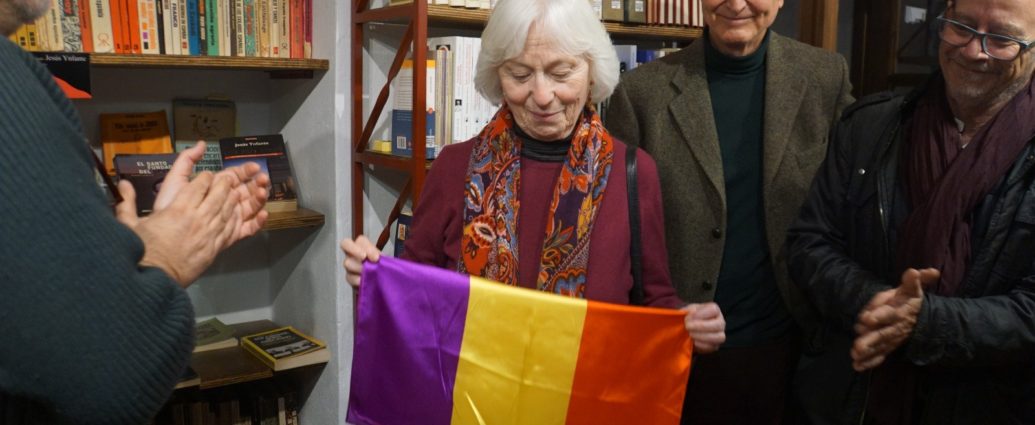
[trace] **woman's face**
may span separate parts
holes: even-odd
[[[555,49],[553,43],[540,37],[534,25],[528,36],[524,49],[519,56],[508,60],[499,68],[498,72],[505,101],[512,112],[518,126],[531,136],[544,142],[566,138],[572,131],[588,99],[590,86],[589,75],[589,64],[584,58],[567,55]]]

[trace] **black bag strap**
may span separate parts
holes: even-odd
[[[639,201],[638,192],[636,159],[637,155],[637,147],[627,144],[626,157],[627,191],[628,196],[630,239],[630,254],[633,282],[633,286],[630,292],[630,305],[644,305],[645,298],[642,277],[642,257]]]

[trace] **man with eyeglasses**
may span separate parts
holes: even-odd
[[[842,424],[1035,424],[1035,89],[1032,84],[1035,59],[1030,48],[1035,37],[1035,5],[1029,0],[955,0],[938,19],[940,68],[925,87],[908,96],[877,95],[862,99],[847,110],[832,134],[830,149],[788,238],[789,272],[825,319],[824,353],[802,360],[798,395],[805,408],[805,423]]]

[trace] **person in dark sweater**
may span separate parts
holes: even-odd
[[[0,424],[146,424],[171,394],[173,386],[186,367],[193,344],[194,313],[184,288],[197,278],[221,250],[262,228],[268,179],[255,164],[189,179],[194,163],[202,157],[204,146],[187,151],[176,161],[156,201],[153,215],[137,218],[132,186],[123,182],[118,188],[124,200],[117,207],[117,216],[96,182],[92,154],[72,104],[62,93],[45,67],[6,38],[24,23],[33,21],[50,6],[49,0],[0,0],[0,200],[0,336]]]
[[[780,0],[703,0],[705,35],[682,50],[624,74],[606,110],[607,128],[618,137],[645,150],[657,159],[666,216],[669,264],[679,297],[688,302],[716,301],[727,319],[727,340],[720,351],[695,363],[688,386],[683,423],[728,424],[779,424],[784,417],[787,391],[799,350],[798,340],[811,341],[817,320],[813,309],[788,276],[783,249],[787,229],[803,200],[810,181],[825,153],[828,133],[842,111],[852,100],[846,64],[842,57],[783,37],[768,30],[784,1]]]
[[[625,145],[609,135],[592,107],[593,101],[608,97],[618,79],[618,59],[603,27],[585,0],[545,1],[499,0],[483,33],[475,84],[481,94],[491,101],[503,104],[489,125],[471,140],[444,148],[430,171],[404,249],[403,258],[454,270],[507,284],[575,297],[628,305],[633,282],[630,249],[631,237],[641,238],[644,252],[642,271],[646,305],[686,310],[685,324],[697,352],[712,352],[725,340],[723,315],[714,303],[686,305],[675,296],[665,261],[664,220],[655,164],[642,150],[637,151],[639,198],[642,234],[630,235],[625,168]],[[364,237],[342,241],[348,282],[358,287],[363,260],[377,261],[380,252]]]

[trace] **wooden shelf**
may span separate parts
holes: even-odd
[[[367,151],[362,153],[354,153],[354,162],[356,163],[369,165],[382,166],[393,169],[407,171],[413,168],[413,158],[399,156],[388,154]],[[430,168],[433,160],[427,160],[425,168]]]
[[[642,24],[630,24],[614,22],[604,22],[606,30],[614,36],[621,38],[638,38],[662,41],[689,41],[702,36],[702,28],[694,27],[660,26],[650,26]],[[482,29],[488,21],[490,10],[484,9],[471,9],[439,5],[427,5],[428,24],[432,26],[465,27],[475,29]],[[358,23],[369,22],[405,22],[413,15],[412,4],[372,9],[361,13],[355,17],[354,21]]]
[[[302,208],[297,209],[299,210],[286,212],[270,213],[263,230],[273,230],[295,228],[315,227],[323,225],[324,221],[324,215],[315,211]]]
[[[321,59],[299,59],[248,57],[200,56],[180,55],[153,55],[94,53],[90,54],[91,66],[104,67],[147,68],[247,70],[280,71],[323,71],[329,69],[329,61]]]
[[[198,376],[190,380],[182,381],[176,385],[175,389],[190,388],[196,388],[205,389],[270,378],[277,374],[284,373],[292,370],[313,367],[322,367],[327,362],[318,362],[276,372],[263,363],[250,353],[238,345],[232,347],[195,353],[191,357],[190,364]],[[255,321],[228,325],[235,330],[234,334],[236,338],[281,327],[268,320]]]
[[[638,24],[630,24],[611,22],[604,22],[605,27],[609,33],[615,36],[633,38],[644,38],[663,41],[689,41],[701,37],[703,29],[695,27],[653,26]],[[482,9],[470,9],[439,5],[428,5],[428,17],[429,25],[444,25],[476,27],[484,27],[488,19],[490,10]]]

